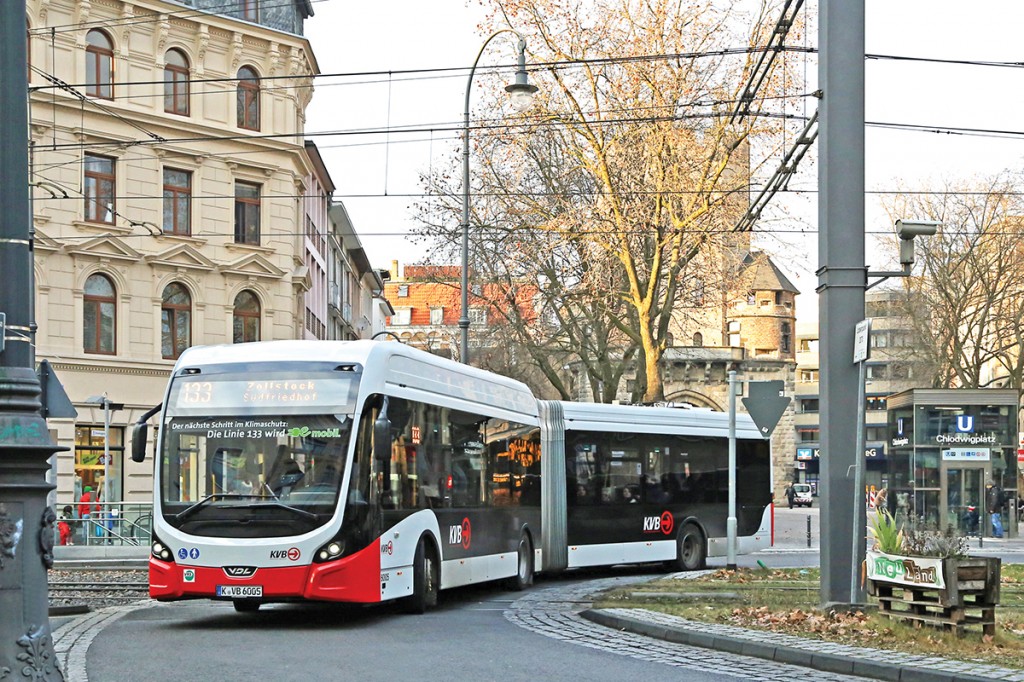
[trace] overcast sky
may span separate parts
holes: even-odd
[[[344,0],[314,2],[315,14],[305,26],[323,74],[386,72],[382,75],[319,79],[307,116],[307,133],[347,132],[313,137],[323,154],[337,189],[335,197],[345,203],[374,267],[389,267],[393,258],[408,264],[424,258],[424,247],[405,237],[414,223],[410,207],[421,190],[417,177],[462,149],[456,133],[439,130],[460,126],[467,73],[430,77],[385,73],[412,69],[469,67],[485,38],[476,28],[482,14],[478,3],[465,4],[462,0],[397,0],[355,3]],[[999,130],[1024,130],[1020,115],[1024,101],[1024,69],[886,60],[867,61],[866,121]],[[1024,1],[992,0],[970,3],[954,0],[867,0],[866,53],[972,61],[1024,61],[1019,34],[1024,22]],[[938,187],[941,181],[976,174],[992,174],[1017,167],[1024,152],[1024,136],[999,137],[886,130],[869,126],[866,133],[867,190],[892,190],[899,179],[906,186],[921,190]],[[803,293],[799,300],[803,312],[815,307],[817,247],[814,237],[790,238],[779,231],[800,228],[799,221],[765,223],[757,243],[770,252],[790,249],[783,267]],[[780,197],[779,208],[806,219],[803,227],[813,229],[816,218],[816,167],[809,163],[789,187],[812,191]],[[480,64],[508,64],[514,57],[512,41],[498,38],[490,44]],[[892,228],[877,208],[877,196],[868,195],[868,233]],[[874,269],[890,269],[889,252],[880,251],[869,236],[867,262]],[[413,126],[437,131],[410,134],[354,135],[352,131]],[[806,66],[811,90],[816,86],[816,63],[812,56]],[[808,0],[805,5],[816,11],[817,0]]]

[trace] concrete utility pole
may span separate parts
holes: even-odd
[[[821,602],[824,607],[849,605],[851,600],[850,579],[852,567],[863,554],[863,543],[859,543],[860,551],[851,553],[854,541],[852,504],[854,480],[850,474],[864,453],[856,451],[857,380],[859,371],[852,361],[856,324],[863,319],[866,277],[864,237],[864,106],[865,0],[821,0],[819,15],[819,83],[824,95],[820,104],[819,237],[819,324],[820,336],[821,510],[820,514]]]
[[[52,566],[55,514],[47,504],[47,494],[55,487],[46,481],[50,456],[59,449],[53,444],[41,413],[41,386],[34,370],[34,323],[32,319],[32,254],[28,161],[27,69],[24,2],[0,2],[0,109],[5,117],[0,129],[0,273],[0,311],[7,317],[0,354],[0,679],[64,680],[54,652],[48,616],[47,569]]]

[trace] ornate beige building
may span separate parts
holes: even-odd
[[[263,11],[257,2],[228,3],[97,0],[27,0],[35,254],[37,358],[50,360],[78,412],[77,419],[48,421],[58,444],[69,450],[56,456],[58,506],[70,502],[88,484],[110,500],[151,500],[152,457],[137,465],[128,458],[130,425],[147,409],[159,403],[174,359],[190,345],[308,337],[311,301],[318,321],[327,321],[326,282],[314,285],[309,249],[325,248],[329,211],[311,208],[308,195],[330,201],[323,187],[330,181],[303,145],[304,117],[318,65],[308,42],[302,35],[302,21],[312,13],[308,0],[275,3]],[[106,430],[103,408],[88,400],[105,396],[115,407]],[[104,431],[109,431],[109,459],[104,461]]]

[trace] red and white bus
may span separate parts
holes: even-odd
[[[371,603],[400,599],[414,613],[436,604],[439,589],[503,579],[515,590],[531,585],[536,570],[553,572],[583,566],[661,561],[677,570],[702,568],[708,556],[726,555],[728,415],[708,410],[620,406],[538,401],[525,384],[392,342],[279,341],[189,348],[176,363],[163,403],[136,424],[132,458],[145,459],[147,420],[162,407],[156,446],[153,542],[150,561],[150,596],[163,601],[200,598],[231,600],[239,611],[257,610],[262,603],[307,600]],[[746,415],[737,416],[737,507],[739,552],[770,547],[771,471],[769,447]]]

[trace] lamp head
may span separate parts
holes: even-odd
[[[518,44],[517,59],[518,64],[514,83],[504,89],[510,94],[513,107],[518,111],[522,112],[530,107],[539,88],[529,83],[525,65],[525,56],[526,40],[520,36]]]
[[[512,105],[517,111],[521,112],[527,110],[532,105],[535,94],[539,89],[538,87],[528,83],[525,71],[516,73],[516,83],[508,85],[505,89],[510,95]]]

